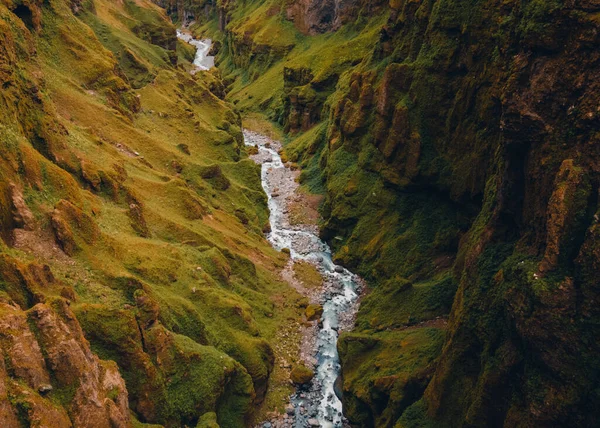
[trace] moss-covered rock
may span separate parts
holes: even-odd
[[[197,423],[196,428],[218,428],[220,427],[218,423],[217,422],[217,417],[216,413],[212,412],[208,412],[201,416]]]
[[[319,320],[321,317],[323,313],[323,308],[321,305],[315,304],[311,304],[307,306],[305,310],[305,314],[307,321],[312,321]]]
[[[314,376],[314,371],[307,367],[303,365],[296,365],[292,370],[290,374],[290,378],[292,382],[299,385],[303,385],[311,382]]]

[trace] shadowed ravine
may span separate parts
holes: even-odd
[[[358,298],[361,287],[360,278],[340,266],[333,264],[330,247],[318,237],[318,227],[310,225],[290,225],[288,213],[288,201],[298,186],[295,180],[295,173],[283,163],[278,152],[281,148],[280,143],[258,134],[245,131],[245,145],[258,147],[258,153],[251,158],[262,166],[262,185],[268,197],[271,231],[268,235],[268,239],[276,249],[290,249],[291,263],[297,260],[307,261],[314,264],[323,276],[323,287],[314,294],[308,297],[323,306],[323,315],[320,322],[316,342],[312,351],[315,375],[312,385],[308,387],[299,387],[297,391],[291,398],[294,409],[293,422],[288,421],[276,423],[277,426],[302,426],[343,427],[342,404],[335,390],[336,380],[340,374],[340,363],[336,345],[339,332],[351,327],[358,305]],[[301,345],[304,350],[316,341],[306,338],[309,343]]]

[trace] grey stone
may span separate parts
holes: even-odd
[[[38,391],[41,394],[45,394],[53,390],[53,389],[52,385],[48,384],[43,384],[39,386]]]

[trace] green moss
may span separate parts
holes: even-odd
[[[196,428],[219,428],[219,424],[217,422],[217,417],[216,413],[212,412],[211,412],[204,414],[198,421]]]
[[[421,399],[408,407],[394,426],[396,428],[429,428],[442,427],[438,422],[430,419],[427,415],[427,406],[423,399]]]
[[[316,288],[321,286],[323,282],[323,278],[321,274],[315,266],[311,263],[299,261],[294,263],[293,268],[295,277],[301,281],[303,285],[309,288]]]
[[[175,335],[174,343],[172,367],[169,374],[170,380],[167,390],[167,403],[172,409],[172,417],[176,415],[185,421],[191,421],[196,419],[198,415],[217,410],[220,420],[220,425],[228,426],[243,425],[254,395],[251,378],[239,364],[210,347],[202,347],[185,336]]]
[[[407,407],[419,399],[429,380],[427,374],[441,351],[444,335],[443,329],[424,327],[422,328],[383,332],[375,335],[371,334],[345,333],[340,336],[338,347],[344,371],[344,403],[347,417],[354,424],[362,426],[392,426]]]
[[[314,376],[314,371],[302,365],[298,365],[293,368],[291,372],[290,377],[291,381],[299,385],[303,385],[308,383],[312,380]]]
[[[389,280],[373,289],[362,302],[358,317],[357,326],[360,330],[373,330],[378,331],[415,324],[449,314],[457,287],[451,275],[446,277],[426,283],[412,284],[408,281],[400,278]]]

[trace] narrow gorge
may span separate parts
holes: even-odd
[[[0,427],[152,428],[457,427],[590,427],[599,426],[600,334],[600,205],[600,1],[591,0],[0,0]]]

